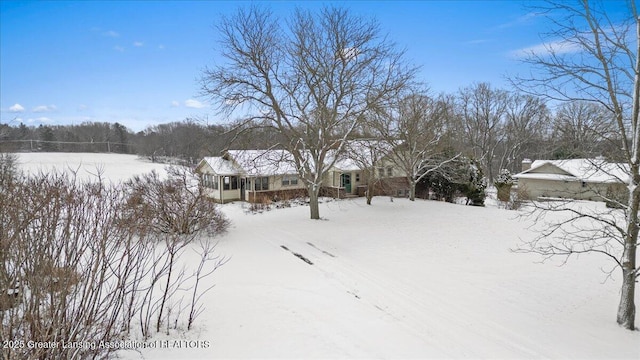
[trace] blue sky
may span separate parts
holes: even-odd
[[[2,123],[37,125],[78,124],[85,121],[120,122],[136,132],[148,126],[195,117],[218,123],[226,121],[216,115],[214,107],[199,95],[198,79],[204,67],[213,65],[218,54],[214,25],[222,15],[233,13],[239,6],[247,6],[250,2],[210,1],[47,1],[29,2],[2,0],[0,4],[0,119]],[[421,67],[420,78],[430,85],[433,92],[452,92],[476,82],[489,82],[495,87],[508,87],[505,75],[528,71],[517,59],[518,51],[541,44],[539,34],[546,30],[544,18],[537,15],[521,1],[353,1],[333,3],[348,7],[355,14],[378,19],[383,31],[402,48],[406,48],[409,61]],[[285,17],[294,7],[317,8],[328,2],[292,2],[261,2]]]

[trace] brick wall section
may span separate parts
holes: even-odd
[[[398,191],[401,191],[402,195],[401,196],[406,196],[403,194],[408,194],[410,187],[408,180],[404,177],[395,177],[393,178],[385,178],[378,182],[374,187],[374,195],[379,196],[398,196]]]
[[[248,195],[247,201],[251,203],[263,203],[271,201],[289,200],[291,199],[307,197],[308,194],[306,189],[292,189],[290,190],[285,190],[263,191],[256,192],[250,191]]]

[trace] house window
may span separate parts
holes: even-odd
[[[218,177],[212,174],[203,174],[203,186],[209,188],[216,189],[217,191],[218,187]]]
[[[223,179],[223,190],[234,190],[238,188],[238,177],[236,176],[225,176]]]
[[[385,173],[385,169],[384,168],[380,168],[378,169],[379,177],[382,178],[383,178]]]
[[[355,176],[355,180],[356,182],[360,182],[360,173],[356,173]]]
[[[393,168],[391,167],[387,167],[387,177],[392,177],[393,175]]]
[[[282,182],[282,186],[297,185],[298,183],[298,179],[297,175],[283,175]]]
[[[269,178],[267,177],[259,177],[254,179],[254,190],[257,191],[261,191],[268,190],[269,188]]]

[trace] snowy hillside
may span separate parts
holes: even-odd
[[[210,278],[216,285],[205,297],[206,310],[197,321],[195,330],[158,336],[158,341],[193,340],[196,345],[120,352],[121,357],[130,359],[259,358],[638,358],[640,354],[640,332],[629,332],[618,327],[615,320],[620,284],[619,274],[608,280],[600,268],[610,265],[603,257],[581,256],[560,267],[558,262],[540,263],[539,255],[510,253],[522,240],[535,236],[517,213],[492,206],[481,208],[431,201],[378,198],[368,207],[362,199],[323,202],[320,211],[323,221],[308,220],[308,207],[301,206],[250,215],[240,203],[221,206],[233,224],[229,232],[218,240],[217,251],[232,259]],[[142,168],[134,156],[124,160],[118,155],[100,155],[107,162],[113,156],[119,170],[113,173],[115,181]],[[38,154],[21,154],[22,167],[37,163]],[[65,160],[72,161],[74,156],[67,154]]]

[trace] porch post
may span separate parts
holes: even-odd
[[[223,203],[224,203],[223,192],[223,178],[222,176],[218,176],[218,187],[220,202]]]

